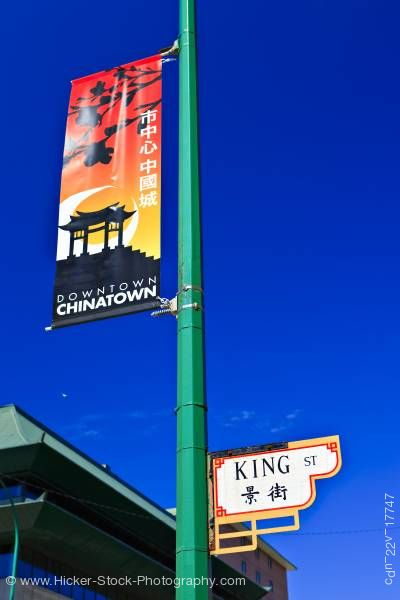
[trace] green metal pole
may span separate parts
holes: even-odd
[[[197,80],[195,26],[195,0],[180,0],[179,73],[179,244],[178,253],[179,283],[178,306],[178,354],[177,457],[176,570],[176,576],[187,582],[176,590],[176,600],[206,600],[208,596],[207,576],[208,572],[207,476],[206,471],[206,414],[204,372],[204,351],[201,248],[201,231],[199,191],[197,99]],[[190,585],[189,579],[197,585]]]
[[[14,600],[15,594],[15,587],[17,574],[17,570],[19,551],[19,531],[18,520],[15,506],[12,497],[8,493],[8,499],[11,506],[14,529],[14,545],[12,565],[11,574],[12,580],[9,586],[9,600]],[[4,489],[7,493],[7,488],[3,480],[0,477],[0,484]]]

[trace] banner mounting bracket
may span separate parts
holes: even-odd
[[[155,317],[159,317],[164,316],[169,314],[173,316],[177,316],[178,310],[178,305],[177,296],[173,297],[175,298],[170,299],[158,297],[157,299],[160,301],[160,308],[150,313],[150,316]]]
[[[159,54],[163,57],[174,56],[178,56],[179,54],[179,41],[180,40],[176,39],[173,44],[172,46],[160,49]]]

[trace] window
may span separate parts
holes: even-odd
[[[23,495],[22,490],[22,486],[18,485],[13,485],[15,486],[6,486],[4,489],[3,486],[0,490],[0,500],[5,500],[7,504],[8,503],[10,498],[21,498]]]
[[[40,495],[38,492],[34,492],[30,491],[27,487],[20,485],[11,485],[4,488],[0,486],[0,504],[10,504],[10,497],[14,500],[29,498],[35,499]]]
[[[72,598],[75,600],[84,600],[85,595],[85,591],[84,588],[77,585],[78,586],[73,586]]]
[[[63,565],[37,552],[33,552],[26,548],[21,547],[17,570],[18,577],[33,577],[44,578],[41,587],[50,589],[58,594],[63,598],[77,600],[115,600],[122,597],[121,593],[110,591],[107,593],[78,585],[69,585],[63,579],[63,577],[72,577],[72,571],[67,565]],[[11,573],[13,555],[9,547],[2,547],[0,550],[0,577],[1,579],[7,576]],[[75,576],[82,578],[81,573]]]
[[[11,553],[7,552],[8,553],[1,553],[0,556],[0,578],[5,578],[6,576],[10,575],[12,567],[12,559],[13,555]]]
[[[34,565],[33,570],[32,576],[35,578],[42,580],[43,580],[48,577],[48,573],[46,571],[42,566]]]
[[[256,559],[259,560],[260,558],[260,552],[259,548],[257,548],[256,553]]]
[[[273,585],[273,581],[271,580],[268,581],[267,590],[270,592],[272,592],[274,587]]]
[[[19,560],[18,565],[18,572],[17,570],[18,577],[32,577],[32,567],[31,563],[28,562],[23,560]]]
[[[268,556],[268,567],[271,568],[272,568],[272,561],[271,557]]]
[[[246,575],[247,571],[247,565],[246,561],[242,560],[241,566],[241,570],[244,575]]]
[[[256,583],[259,584],[261,583],[261,575],[259,571],[256,571]]]

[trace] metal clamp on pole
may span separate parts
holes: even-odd
[[[178,293],[181,293],[193,290],[193,291],[197,291],[203,294],[204,292],[202,287],[200,286],[195,285],[191,284],[184,284],[181,289]]]
[[[188,304],[181,305],[178,311],[179,312],[184,309],[192,309],[198,311],[202,311],[203,309],[202,305],[196,302]]]
[[[178,309],[178,299],[177,297],[179,293],[174,298],[170,299],[158,297],[157,299],[160,301],[160,308],[150,313],[150,316],[155,317],[159,317],[167,315],[171,315],[176,317],[181,310],[188,309],[192,309],[196,311],[203,311],[203,306],[198,302],[183,304]],[[198,291],[202,290],[198,287]],[[193,288],[197,286],[190,286]],[[181,291],[187,291],[186,289]]]
[[[160,302],[160,308],[152,312],[149,316],[155,317],[159,317],[170,314],[170,315],[177,316],[178,312],[178,307],[177,296],[176,296],[170,300],[166,298],[157,297]]]
[[[179,290],[177,295],[190,291],[194,291],[203,294],[204,292],[202,287],[198,285],[188,284],[183,284],[182,288]],[[192,309],[198,311],[203,311],[203,307],[200,303],[196,302],[192,302],[194,303],[187,303],[182,305],[178,308],[178,312],[179,312],[184,309]]]

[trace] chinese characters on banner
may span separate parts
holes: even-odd
[[[326,437],[281,444],[276,448],[261,447],[247,452],[233,450],[210,454],[210,471],[212,475],[209,493],[210,515],[210,551],[216,554],[256,549],[256,536],[265,533],[299,529],[299,511],[308,508],[316,498],[315,480],[334,476],[340,470],[341,464],[340,442],[338,436]],[[291,525],[273,526],[261,529],[257,528],[257,520],[293,517]],[[236,540],[248,536],[248,546],[229,546],[229,540]],[[249,521],[252,527],[243,534],[243,527],[234,529],[231,524],[240,524]]]
[[[53,327],[62,326],[159,307],[160,273],[161,127],[162,87],[161,57],[157,55],[73,81],[68,111],[60,199],[57,254],[53,309]]]

